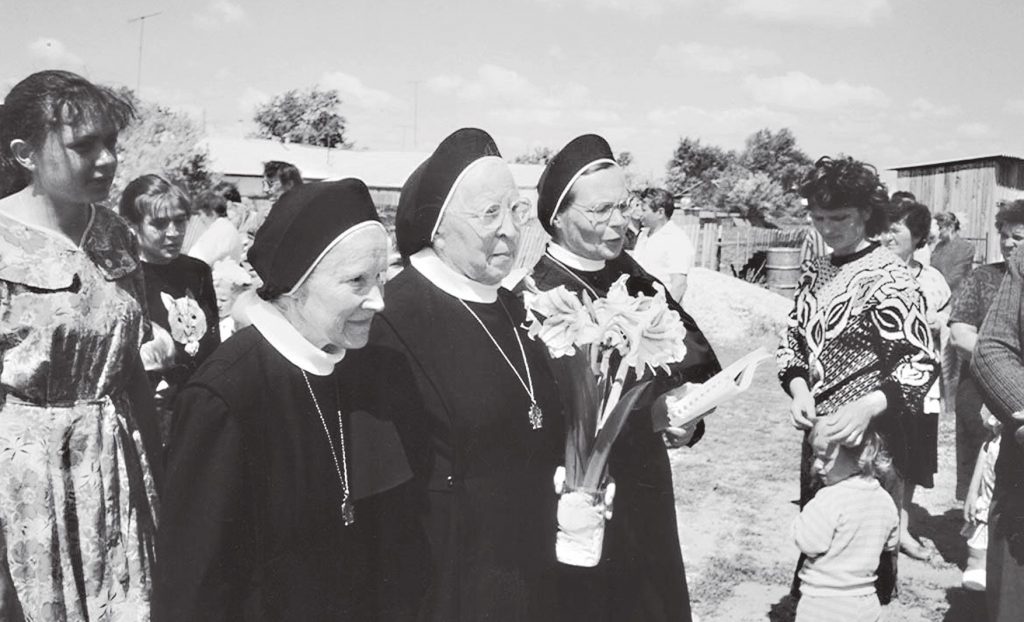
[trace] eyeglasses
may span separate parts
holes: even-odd
[[[521,228],[528,221],[532,214],[532,203],[526,199],[521,199],[506,207],[500,204],[490,204],[483,212],[472,214],[467,214],[468,217],[476,220],[484,230],[490,232],[498,229],[505,220],[506,214],[510,215],[514,227]]]
[[[617,202],[607,202],[598,204],[589,209],[585,209],[576,204],[572,204],[568,207],[581,212],[594,227],[603,226],[607,226],[614,214],[618,214],[624,220],[633,209],[633,205],[629,200]]]

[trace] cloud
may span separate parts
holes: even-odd
[[[779,64],[781,60],[777,54],[769,50],[742,47],[728,48],[694,42],[686,42],[673,45],[663,45],[659,47],[655,57],[656,62],[671,68],[678,67],[712,73],[730,73]]]
[[[763,106],[709,110],[693,106],[683,105],[671,108],[655,108],[648,113],[647,120],[662,131],[670,129],[675,135],[692,135],[703,138],[732,142],[748,135],[752,132],[767,127],[787,127],[796,123],[797,119],[793,114],[775,111]]]
[[[536,2],[550,7],[567,8],[581,8],[592,11],[617,11],[644,17],[662,13],[674,7],[696,4],[696,0],[536,0]]]
[[[252,115],[257,107],[271,100],[272,96],[265,92],[250,86],[245,88],[241,94],[237,99],[238,110],[246,115]]]
[[[201,28],[208,29],[214,29],[225,25],[238,23],[243,21],[247,14],[241,5],[229,0],[214,0],[208,4],[201,10],[193,14],[194,23]]]
[[[764,78],[749,75],[743,83],[758,103],[773,105],[802,110],[827,110],[852,106],[883,107],[889,105],[889,98],[877,88],[864,85],[853,85],[843,81],[826,84],[803,73],[793,71],[784,75]]]
[[[963,137],[975,139],[989,137],[992,133],[992,128],[987,124],[979,122],[969,122],[960,124],[956,128],[956,132]]]
[[[319,84],[322,88],[335,89],[339,92],[344,106],[351,106],[372,109],[394,108],[400,105],[400,100],[388,92],[367,86],[356,76],[339,71],[325,73],[320,79]]]
[[[908,108],[910,119],[932,119],[947,118],[955,115],[958,111],[957,106],[947,106],[936,104],[924,98],[920,97],[910,102]]]
[[[487,119],[517,126],[535,125],[548,127],[583,122],[593,126],[603,126],[620,122],[619,112],[613,106],[596,101],[587,87],[575,82],[561,83],[552,89],[535,84],[527,77],[512,69],[492,64],[482,64],[471,77],[448,74],[439,75],[427,80],[427,85],[434,93],[450,96],[475,108],[484,110],[483,114]]]
[[[725,10],[725,14],[772,22],[812,24],[839,26],[864,26],[872,24],[878,19],[891,13],[890,0],[729,0]]]
[[[1024,99],[1016,99],[1006,102],[1004,107],[1005,111],[1016,114],[1024,114]]]
[[[69,51],[63,43],[57,39],[44,37],[36,40],[29,45],[29,51],[32,56],[39,58],[55,66],[80,66],[83,64],[81,58]]]

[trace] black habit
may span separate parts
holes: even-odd
[[[180,394],[169,456],[167,481],[161,499],[153,610],[154,621],[241,620],[252,621],[397,620],[408,595],[382,565],[391,555],[380,548],[397,540],[388,530],[402,529],[404,504],[396,500],[410,474],[394,428],[389,439],[386,424],[352,409],[352,395],[361,379],[346,357],[329,376],[308,375],[334,442],[338,444],[338,408],[344,416],[349,475],[355,502],[355,524],[345,526],[341,506],[342,490],[323,426],[300,369],[280,354],[254,326],[235,333],[209,358]]]
[[[563,431],[560,404],[543,345],[529,339],[521,328],[525,314],[521,302],[507,290],[499,290],[496,303],[465,302],[476,313],[525,380],[521,353],[513,331],[518,330],[527,357],[537,400],[544,413],[543,428],[533,430],[529,416],[530,401],[526,392],[481,326],[457,298],[441,290],[414,267],[407,268],[385,286],[385,310],[375,317],[369,345],[356,355],[374,383],[375,408],[397,424],[414,473],[419,517],[429,545],[431,567],[430,586],[421,611],[422,619],[447,622],[510,621],[532,622],[557,619],[555,588],[556,499],[552,479],[562,453]]]
[[[666,293],[668,304],[681,318],[687,330],[685,360],[671,366],[671,375],[660,373],[637,407],[630,415],[613,445],[609,459],[609,473],[617,485],[613,516],[606,526],[601,564],[593,569],[559,565],[562,620],[629,622],[689,621],[691,617],[688,592],[678,536],[672,478],[668,456],[661,434],[654,430],[651,412],[652,398],[686,382],[701,383],[722,369],[711,347],[693,319]],[[543,291],[562,286],[575,293],[586,291],[592,296],[606,296],[612,284],[622,275],[629,275],[628,287],[630,294],[653,294],[654,277],[645,272],[634,259],[624,252],[620,256],[607,262],[603,269],[591,272],[573,269],[545,254],[534,268],[533,277],[538,288]],[[695,443],[703,433],[702,421],[690,443]],[[625,391],[637,380],[632,372],[627,379]],[[573,387],[562,387],[567,395]]]

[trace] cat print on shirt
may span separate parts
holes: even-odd
[[[160,295],[168,314],[168,322],[172,338],[177,342],[183,344],[187,353],[194,357],[199,349],[199,342],[205,335],[207,331],[207,320],[204,312],[190,292],[186,292],[185,296],[176,299],[162,291]]]

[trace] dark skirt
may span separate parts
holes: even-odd
[[[989,622],[1019,622],[1024,619],[1024,555],[1024,501],[1021,490],[1015,488],[1014,484],[1001,486],[998,477],[989,516],[989,541],[987,553],[987,579],[986,596]]]
[[[660,435],[650,430],[646,412],[637,412],[613,447],[610,468],[617,485],[613,517],[606,526],[602,562],[595,568],[579,568],[559,564],[559,592],[561,620],[587,622],[690,622],[691,615],[688,590],[678,534],[671,470],[666,450]]]
[[[904,418],[904,428],[906,432],[908,457],[906,471],[903,475],[907,484],[930,488],[934,487],[934,475],[938,469],[937,454],[938,432],[938,413],[915,413]]]

